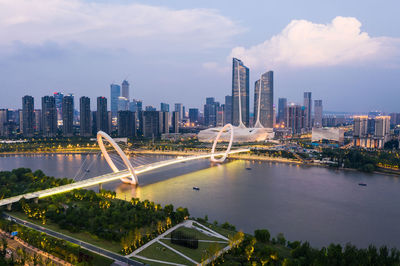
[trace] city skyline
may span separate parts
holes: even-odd
[[[130,82],[131,92],[130,98],[140,99],[150,105],[157,106],[161,102],[180,102],[199,108],[202,104],[195,99],[212,96],[221,102],[231,86],[230,63],[232,57],[238,57],[250,70],[250,84],[254,84],[261,74],[268,70],[275,71],[274,103],[281,97],[293,98],[295,102],[301,102],[301,92],[311,90],[315,98],[329,98],[324,109],[333,111],[366,112],[373,109],[391,112],[399,111],[395,98],[400,82],[398,75],[399,33],[393,25],[398,24],[399,19],[394,12],[400,3],[393,1],[384,6],[365,0],[361,9],[359,4],[342,1],[326,4],[310,1],[303,3],[290,3],[293,8],[279,16],[265,16],[264,10],[279,10],[288,3],[264,3],[260,1],[246,4],[247,9],[242,8],[243,2],[232,5],[227,1],[194,3],[189,1],[184,4],[172,1],[166,6],[158,1],[134,2],[73,1],[73,5],[62,6],[64,0],[50,5],[57,12],[49,13],[45,2],[40,0],[33,6],[23,1],[15,1],[3,4],[5,20],[0,23],[0,32],[8,36],[0,42],[2,49],[0,57],[4,71],[0,75],[3,88],[13,92],[8,95],[8,100],[0,99],[0,107],[18,108],[21,95],[29,94],[37,98],[55,91],[73,92],[77,97],[86,96],[91,98],[108,95],[108,85],[125,79]],[[77,27],[78,23],[64,23],[61,27],[56,21],[55,13],[66,14],[65,21],[76,20],[86,27]],[[150,22],[151,30],[128,19],[133,14]],[[96,17],[104,10],[124,15],[113,21],[108,17]],[[303,43],[289,36],[306,36],[317,41]],[[162,26],[153,24],[162,17],[168,17],[168,21]],[[371,97],[366,91],[371,93],[379,90],[381,97]],[[102,27],[89,22],[104,19]],[[187,18],[188,22],[183,29],[180,22],[181,18]],[[287,51],[276,45],[276,41],[287,46]],[[87,17],[88,21],[81,21],[80,15]],[[146,13],[155,14],[150,18],[144,17]],[[250,14],[241,10],[254,10]],[[358,99],[354,105],[353,97]]]

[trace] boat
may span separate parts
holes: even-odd
[[[357,185],[362,186],[366,186],[368,185],[364,183],[360,183]]]
[[[195,190],[199,191],[201,189],[198,187],[193,187],[193,190]]]

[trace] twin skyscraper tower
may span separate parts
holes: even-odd
[[[232,108],[231,123],[235,126],[244,127],[248,127],[252,126],[257,127],[273,128],[274,122],[273,97],[273,71],[269,71],[261,75],[261,78],[255,82],[254,101],[254,121],[253,125],[250,125],[250,91],[249,68],[244,65],[242,61],[236,58],[233,58],[232,75]]]

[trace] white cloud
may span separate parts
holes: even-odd
[[[170,48],[194,45],[198,48],[218,47],[229,43],[231,37],[244,30],[230,19],[211,9],[182,9],[178,10],[165,7],[140,4],[126,4],[104,3],[89,2],[81,0],[0,0],[0,45],[10,45],[14,40],[30,44],[39,44],[48,41],[60,43],[78,43],[98,47],[111,47],[115,49],[134,49],[139,46],[170,46]]]
[[[239,47],[232,49],[230,57],[236,57],[242,59],[246,65],[255,68],[269,68],[282,65],[297,66],[327,66],[348,64],[352,64],[374,60],[384,60],[393,55],[399,52],[399,39],[384,37],[371,37],[365,32],[361,32],[361,23],[356,18],[350,17],[335,17],[330,24],[317,24],[304,20],[293,20],[278,34],[260,44],[253,46],[249,48]]]

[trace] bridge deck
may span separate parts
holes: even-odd
[[[100,184],[118,180],[125,177],[131,176],[128,170],[123,170],[115,173],[111,173],[91,178],[77,182],[61,186],[24,194],[0,200],[0,206],[11,204],[17,202],[22,198],[28,199],[41,198],[82,188],[94,186]],[[160,168],[171,165],[183,162],[207,158],[211,157],[211,154],[204,154],[200,155],[189,156],[181,158],[176,158],[150,164],[140,166],[135,168],[135,172],[137,175],[143,173]],[[238,150],[234,150],[229,153],[230,154],[245,152],[249,151],[249,149],[240,149]],[[224,155],[224,151],[220,153],[216,153],[215,156],[220,156]]]

